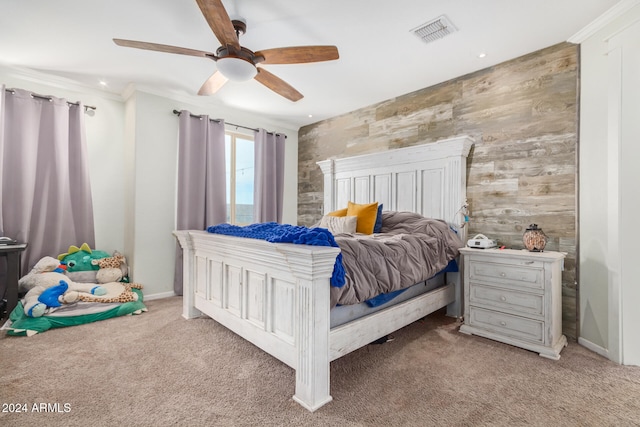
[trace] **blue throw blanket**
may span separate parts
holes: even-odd
[[[251,238],[263,240],[274,243],[286,243],[303,244],[317,246],[324,246],[339,247],[333,236],[327,229],[321,228],[309,228],[301,226],[295,226],[287,224],[280,224],[273,222],[259,223],[246,226],[239,226],[228,224],[221,224],[208,227],[207,232],[216,234],[220,234],[238,237]],[[340,252],[336,259],[330,283],[335,287],[342,287],[345,283],[345,272],[342,261],[342,255]]]

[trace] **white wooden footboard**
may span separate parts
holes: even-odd
[[[183,317],[192,318],[204,313],[296,370],[296,383],[294,399],[311,412],[332,400],[329,392],[329,343],[330,279],[339,248],[286,244],[276,244],[254,239],[246,239],[213,234],[202,231],[174,231],[183,249],[184,260]]]

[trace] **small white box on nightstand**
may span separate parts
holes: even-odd
[[[488,239],[484,234],[478,234],[471,239],[467,240],[467,246],[471,248],[480,249],[488,249],[493,248],[497,246],[496,240]]]

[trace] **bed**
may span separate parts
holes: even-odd
[[[295,370],[295,391],[293,399],[311,412],[331,401],[329,370],[330,362],[401,328],[439,309],[447,307],[447,314],[458,317],[462,315],[462,289],[459,273],[442,274],[422,283],[382,306],[359,312],[351,306],[343,320],[332,322],[332,313],[345,306],[331,308],[331,290],[330,281],[340,248],[328,246],[312,246],[273,242],[215,234],[200,230],[183,230],[174,232],[183,250],[183,317],[190,319],[205,314],[291,367]],[[443,220],[456,230],[461,241],[466,241],[463,210],[466,205],[466,162],[473,140],[465,135],[441,141],[341,159],[330,159],[318,162],[324,176],[324,212],[328,213],[344,206],[350,201],[361,204],[376,201],[392,212],[415,212],[425,217]]]

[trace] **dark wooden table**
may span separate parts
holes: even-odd
[[[6,271],[4,287],[4,295],[2,299],[2,310],[0,310],[0,322],[4,323],[17,304],[18,300],[18,283],[20,276],[20,264],[21,252],[25,250],[27,246],[26,242],[21,244],[5,245],[0,245],[0,256],[6,258]]]

